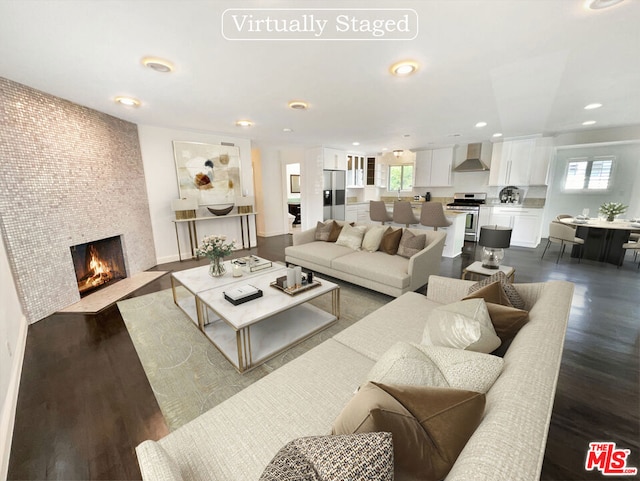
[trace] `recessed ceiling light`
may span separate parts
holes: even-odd
[[[448,135],[450,137],[459,137],[462,135],[459,133],[453,133]]]
[[[118,96],[116,97],[115,97],[114,101],[122,105],[134,107],[136,107],[140,106],[141,102],[137,99],[132,97],[124,96]]]
[[[482,121],[477,123],[476,122],[475,127],[479,128],[487,126],[487,122]]]
[[[602,104],[600,103],[592,103],[587,105],[583,108],[586,110],[598,109],[598,108],[602,107]]]
[[[622,2],[624,0],[586,0],[585,4],[585,8],[595,10],[607,8],[615,5]]]
[[[283,128],[283,132],[289,133],[294,131],[290,128]]]
[[[587,126],[595,124],[597,122],[594,120],[589,120],[582,123],[583,126]]]
[[[293,100],[288,103],[288,107],[295,110],[304,110],[308,109],[308,105],[306,102],[298,100]]]
[[[361,145],[359,144],[361,143],[356,141],[351,143],[353,144],[351,145],[357,146]]]
[[[154,57],[144,57],[142,60],[142,64],[147,67],[158,72],[165,73],[171,72],[175,69],[172,63],[166,60]]]
[[[493,136],[495,138],[502,137],[503,134],[498,132],[496,133],[494,133]]]
[[[243,120],[245,119],[236,121],[236,126],[245,127],[249,127],[253,125],[253,124],[254,123],[249,120]]]
[[[396,76],[403,77],[408,76],[416,72],[418,68],[417,62],[413,61],[401,61],[392,65],[389,70],[392,74]]]
[[[403,134],[403,138],[409,138],[412,136],[409,134]]]

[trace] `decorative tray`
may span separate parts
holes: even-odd
[[[277,285],[276,281],[270,282],[270,286],[275,288],[289,295],[294,296],[300,293],[316,287],[321,285],[320,281],[315,280],[308,284],[302,285],[301,287],[292,289],[288,288],[284,288],[278,285]]]

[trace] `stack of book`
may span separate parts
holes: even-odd
[[[225,299],[235,305],[238,305],[263,296],[263,291],[254,286],[247,284],[245,285],[239,286],[224,292]]]

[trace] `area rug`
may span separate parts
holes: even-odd
[[[335,324],[250,371],[241,375],[199,330],[195,324],[174,304],[171,289],[117,302],[117,304],[169,429],[174,430],[200,415],[274,370],[339,332],[391,300],[391,297],[352,285],[343,283],[341,287],[340,318]],[[331,295],[326,295],[310,302],[326,311],[331,312]],[[188,295],[181,287],[177,292],[179,296]]]

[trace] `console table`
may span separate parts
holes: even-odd
[[[226,219],[231,218],[238,218],[240,222],[241,232],[242,248],[251,248],[250,227],[250,217],[253,216],[254,226],[256,222],[256,211],[249,213],[243,213],[229,214],[222,216],[212,216],[196,217],[188,219],[176,219],[172,221],[174,224],[179,256],[179,260],[182,261],[180,243],[178,229],[178,224],[186,223],[189,233],[189,240],[192,257],[198,258],[196,251],[198,247],[198,242],[196,226],[197,222]],[[246,237],[247,241],[245,244],[245,227],[247,233]]]

